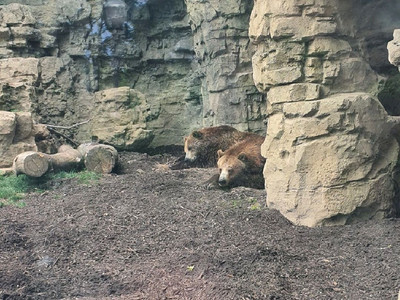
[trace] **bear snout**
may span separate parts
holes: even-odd
[[[219,177],[218,184],[221,186],[227,186],[228,184],[228,175],[226,171],[224,170],[222,170]]]
[[[185,157],[184,161],[185,160],[187,162],[192,162],[196,160],[196,155],[194,155],[194,154],[190,152],[186,152]]]
[[[227,185],[227,181],[224,179],[221,180],[221,178],[218,182],[219,185],[222,186],[226,186]]]

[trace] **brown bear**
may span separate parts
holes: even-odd
[[[242,141],[234,145],[224,152],[223,150],[218,150],[218,160],[217,164],[219,170],[218,185],[223,188],[229,187],[244,186],[254,188],[263,189],[264,187],[263,168],[266,160],[261,154],[261,145],[264,141],[264,137],[254,134],[250,134]]]
[[[242,132],[230,126],[224,125],[220,126],[204,128],[193,132],[188,136],[184,138],[184,146],[185,156],[178,159],[171,167],[171,169],[180,169],[190,167],[215,167],[217,162],[217,151],[220,149],[225,150],[247,137],[250,133],[246,132]]]

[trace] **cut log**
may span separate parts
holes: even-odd
[[[20,154],[15,157],[13,165],[14,172],[16,175],[21,174],[25,174],[32,177],[40,177],[46,173],[49,168],[49,164],[48,160],[47,155],[39,152],[28,151]]]
[[[82,156],[80,152],[72,147],[68,145],[63,145],[58,148],[58,153],[49,155],[50,154],[45,154],[45,155],[49,162],[49,166],[51,170],[59,171],[60,169],[65,171],[78,168],[82,160]]]
[[[0,168],[0,176],[9,176],[14,174],[14,170],[11,166],[10,168]]]
[[[21,174],[25,174],[32,177],[40,177],[44,175],[48,170],[70,170],[78,167],[82,159],[80,152],[67,145],[63,145],[58,149],[58,153],[49,155],[44,153],[31,151],[22,153],[16,156],[14,160],[13,167],[14,172],[16,175]]]
[[[81,154],[83,158],[85,166],[87,170],[102,174],[107,174],[112,172],[116,165],[118,161],[118,154],[117,150],[113,147],[108,145],[93,143],[89,143],[87,144],[81,144],[77,149]]]
[[[47,154],[39,152],[35,152],[31,151],[22,153],[16,156],[12,169],[16,175],[21,174],[25,174],[32,177],[40,177],[45,174],[48,170],[58,171],[62,170],[65,171],[80,168],[83,161],[87,170],[102,174],[111,173],[116,165],[118,158],[118,151],[113,147],[108,145],[93,143],[89,144],[82,144],[76,149],[68,145],[61,146],[56,154]]]

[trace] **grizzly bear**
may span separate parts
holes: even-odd
[[[242,132],[230,126],[224,125],[220,126],[204,128],[193,132],[188,136],[184,138],[184,146],[185,156],[178,159],[175,164],[171,166],[171,169],[180,169],[190,167],[215,167],[218,159],[217,152],[219,149],[226,150],[231,146],[247,137],[250,133],[246,132]]]
[[[217,150],[218,157],[218,161],[217,163],[219,172],[218,185],[223,188],[229,187],[244,186],[254,188],[263,189],[264,187],[263,168],[266,160],[261,154],[261,146],[265,138],[255,134],[250,134],[242,141],[234,145],[224,152],[223,150]]]

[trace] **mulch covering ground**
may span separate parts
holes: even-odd
[[[51,189],[41,193],[32,193],[25,198],[26,208],[8,206],[0,209],[0,299],[200,299],[396,299],[400,286],[400,220],[394,219],[338,227],[310,228],[294,226],[277,212],[265,206],[266,191],[239,187],[227,191],[206,189],[203,183],[214,174],[215,169],[199,169],[169,170],[163,165],[174,158],[167,155],[150,156],[136,153],[121,153],[121,172],[117,175],[108,175],[88,185],[79,184],[73,179],[50,182]]]

